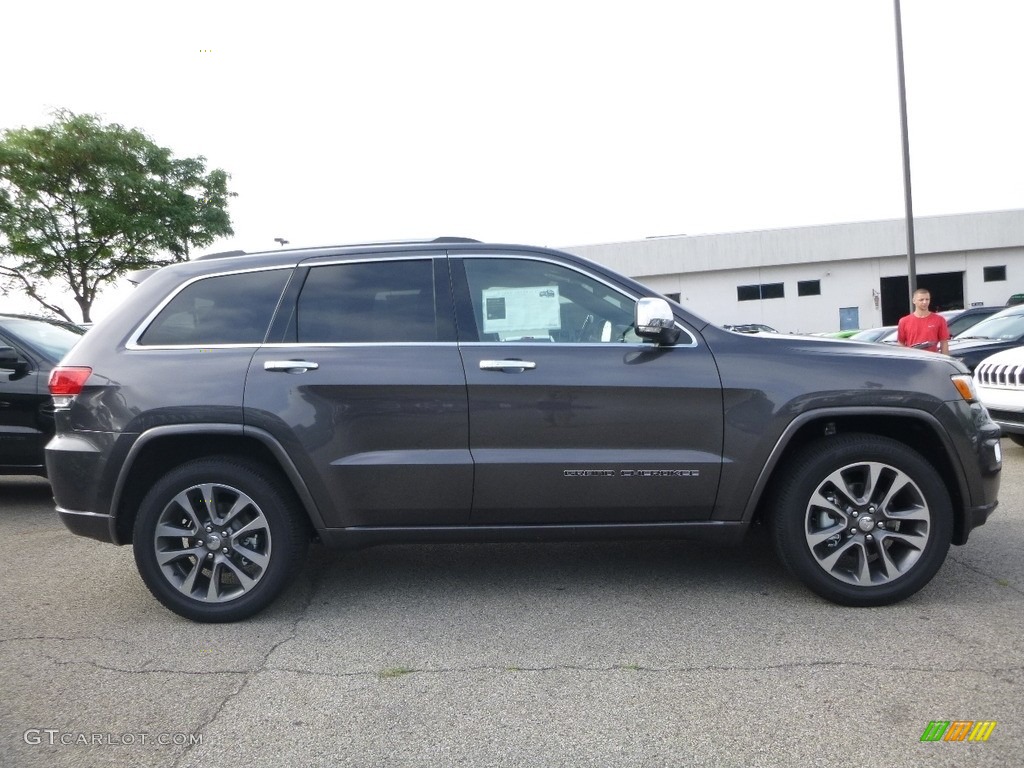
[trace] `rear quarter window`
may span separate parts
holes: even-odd
[[[158,314],[139,338],[138,344],[145,346],[206,346],[224,344],[259,344],[263,342],[289,273],[288,268],[263,271],[221,275],[200,279],[181,290]]]

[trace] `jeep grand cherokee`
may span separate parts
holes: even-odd
[[[946,356],[844,341],[727,332],[602,266],[553,250],[442,238],[433,242],[289,250],[197,260],[157,270],[114,313],[96,325],[51,376],[58,430],[45,453],[58,511],[71,532],[118,544],[132,544],[139,573],[155,597],[171,610],[197,621],[241,620],[264,608],[297,572],[310,539],[341,547],[402,542],[674,537],[737,542],[755,522],[767,525],[783,563],[810,589],[829,600],[858,607],[894,603],[920,590],[939,569],[951,544],[962,544],[995,508],[1001,464],[998,428],[978,401],[966,368]]]

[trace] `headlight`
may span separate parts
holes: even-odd
[[[953,384],[963,399],[968,402],[976,402],[978,398],[973,379],[969,374],[959,374],[950,376]]]

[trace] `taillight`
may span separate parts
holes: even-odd
[[[91,367],[58,366],[51,371],[48,387],[56,407],[61,408],[69,407],[74,397],[80,393],[92,372]]]

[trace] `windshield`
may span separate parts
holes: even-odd
[[[73,326],[60,324],[40,319],[12,317],[2,318],[4,329],[27,345],[34,348],[56,360],[60,360],[80,339],[85,331],[78,329],[72,330]]]
[[[977,338],[984,338],[998,340],[1014,340],[1024,336],[1024,313],[1005,315],[999,314],[986,319],[957,335],[956,339]]]

